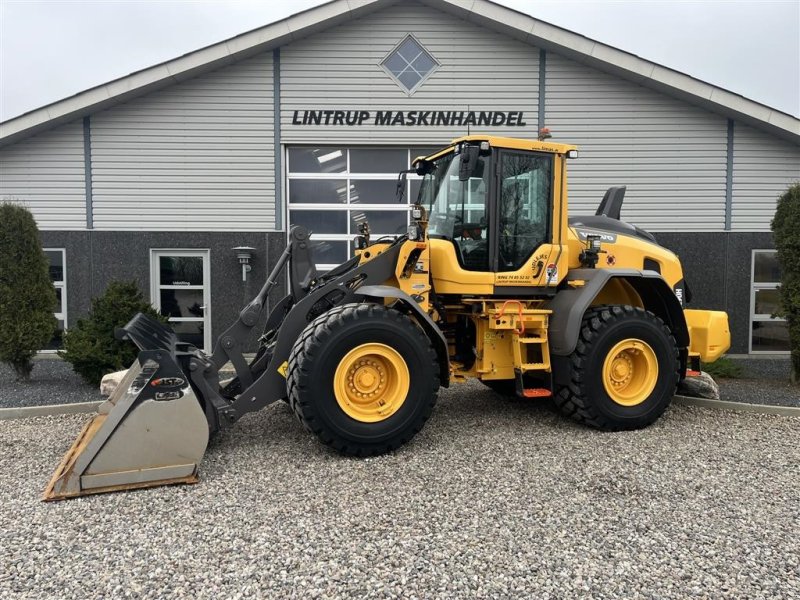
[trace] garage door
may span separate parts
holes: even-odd
[[[288,221],[290,225],[302,225],[313,231],[315,261],[320,272],[327,270],[352,256],[352,240],[361,222],[368,220],[374,240],[383,235],[395,235],[404,233],[408,224],[408,197],[416,198],[421,178],[410,174],[404,202],[398,203],[395,199],[396,182],[399,171],[410,168],[410,163],[415,157],[432,153],[436,148],[373,147],[299,146],[289,148],[287,153],[288,191]]]

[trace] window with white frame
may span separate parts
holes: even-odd
[[[395,80],[400,87],[410,95],[414,93],[417,89],[438,67],[439,63],[413,35],[409,34],[389,53],[381,63],[381,67]]]
[[[209,249],[151,249],[151,300],[155,309],[168,318],[169,325],[181,341],[188,342],[201,349],[211,349],[210,264]]]
[[[785,319],[774,316],[779,310],[780,306],[779,288],[780,282],[780,270],[776,250],[753,250],[752,260],[751,311],[750,350],[754,353],[782,353],[790,351],[788,326]]]
[[[396,188],[398,172],[409,168],[413,158],[435,152],[435,148],[382,147],[378,148],[330,146],[296,146],[287,149],[287,188],[288,224],[301,225],[313,232],[313,251],[318,270],[326,271],[352,257],[352,240],[358,233],[358,225],[368,219],[373,241],[384,235],[394,236],[405,233],[408,224],[409,198],[416,199],[422,178],[409,173],[404,202],[396,202]]]
[[[66,272],[65,249],[49,248],[43,249],[49,261],[49,273],[55,289],[57,303],[56,306],[55,316],[57,320],[57,329],[53,337],[44,350],[47,351],[56,351],[62,347],[63,333],[67,325]]]

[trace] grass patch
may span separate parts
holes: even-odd
[[[712,363],[701,363],[701,369],[715,378],[741,378],[743,375],[743,368],[735,361],[726,357],[722,357]]]

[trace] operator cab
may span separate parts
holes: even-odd
[[[523,270],[519,284],[533,285],[549,263],[550,249],[558,224],[554,220],[556,185],[555,173],[561,145],[529,141],[525,146],[518,140],[508,140],[508,148],[504,144],[505,138],[482,138],[471,136],[455,142],[453,146],[437,154],[414,161],[416,171],[423,179],[417,203],[428,209],[428,233],[435,260],[437,255],[444,257],[451,252],[440,249],[444,241],[456,258],[453,268],[474,273],[484,273],[491,276],[486,282],[497,286],[516,279],[510,275]],[[541,253],[541,265],[526,266]]]

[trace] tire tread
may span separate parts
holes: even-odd
[[[671,331],[661,319],[654,314],[641,308],[628,305],[607,305],[589,309],[583,317],[578,341],[575,350],[570,356],[571,375],[569,383],[559,388],[552,398],[562,414],[580,423],[596,429],[607,431],[618,431],[627,428],[618,422],[604,415],[590,400],[583,387],[588,359],[602,330],[616,322],[636,318],[644,319],[654,324],[669,341],[674,354],[675,371],[671,374],[674,381],[673,389],[677,384],[680,376],[679,353],[675,339]]]
[[[438,399],[439,381],[438,375],[439,371],[437,355],[425,333],[408,316],[395,310],[371,303],[341,305],[330,310],[313,320],[303,331],[293,347],[288,360],[287,385],[290,407],[305,429],[316,436],[322,443],[343,454],[358,456],[371,456],[390,452],[411,440],[423,427],[432,413]],[[358,321],[383,319],[393,321],[404,329],[427,349],[428,359],[433,366],[434,376],[429,379],[424,395],[425,406],[420,415],[412,424],[398,435],[380,444],[361,444],[342,438],[327,427],[321,419],[316,418],[316,411],[309,399],[309,386],[313,377],[311,367],[314,363],[313,359],[323,348],[334,332],[349,324]]]

